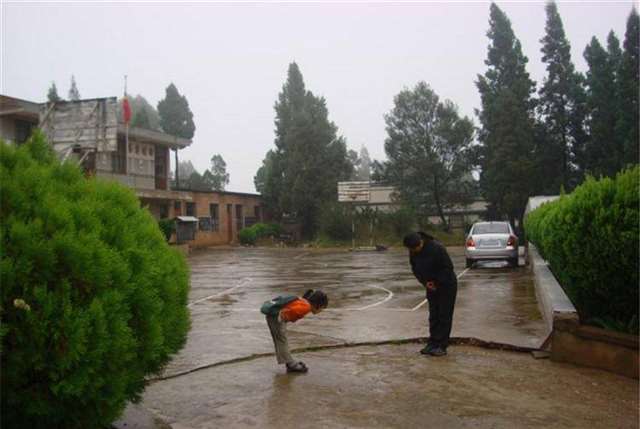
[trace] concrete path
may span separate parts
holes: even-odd
[[[638,384],[633,380],[607,373],[534,359],[529,354],[498,351],[466,346],[452,346],[447,358],[428,358],[418,354],[419,344],[357,347],[306,353],[299,355],[311,367],[308,374],[291,376],[276,368],[269,357],[206,370],[149,386],[144,404],[176,429],[233,428],[493,428],[637,428]]]
[[[445,423],[466,424],[450,407],[469,396],[486,394],[484,383],[459,382],[452,378],[452,383],[471,390],[467,393],[447,385],[447,377],[457,372],[460,379],[491,369],[497,381],[501,380],[501,359],[515,362],[509,377],[505,374],[504,383],[528,378],[529,367],[548,375],[539,378],[550,382],[564,371],[573,371],[572,367],[560,367],[522,355],[463,347],[451,349],[452,353],[440,363],[430,363],[416,353],[418,345],[343,348],[313,352],[305,356],[313,371],[302,378],[286,376],[272,356],[261,358],[252,357],[273,353],[273,346],[264,318],[258,310],[261,303],[279,294],[290,293],[302,295],[307,288],[323,288],[330,296],[330,309],[318,315],[310,316],[289,326],[290,347],[296,348],[346,345],[355,343],[397,340],[427,336],[427,309],[422,288],[411,274],[406,251],[362,253],[289,249],[244,249],[202,251],[191,256],[192,282],[191,298],[192,328],[186,346],[167,368],[163,375],[172,379],[155,382],[147,389],[142,406],[129,409],[117,428],[155,427],[141,420],[127,417],[136,412],[141,415],[151,410],[177,428],[240,427],[268,427],[277,425],[264,401],[278,403],[296,395],[295,385],[302,384],[311,392],[311,403],[326,408],[323,414],[334,427],[370,427],[379,420],[377,410],[391,418],[405,407],[404,400],[389,393],[389,408],[380,408],[379,402],[371,402],[370,413],[356,412],[352,421],[346,411],[332,414],[330,404],[353,395],[364,396],[352,404],[356,411],[366,402],[369,388],[372,401],[377,397],[375,384],[360,384],[358,380],[376,380],[384,367],[400,378],[408,376],[405,394],[423,395],[429,392],[427,381],[435,367],[439,384],[452,398],[419,417]],[[523,347],[537,347],[545,338],[545,326],[537,307],[531,272],[525,267],[507,268],[499,263],[483,264],[470,270],[465,269],[462,248],[449,249],[459,278],[459,289],[454,319],[453,336],[473,338]],[[485,417],[472,421],[473,425],[508,421],[510,416],[492,402]],[[280,419],[296,419],[302,411],[301,405],[295,412],[282,411]],[[547,401],[564,401],[564,390],[553,390]],[[503,393],[509,398],[512,386],[501,386]],[[427,368],[425,374],[412,372],[415,366]],[[427,402],[410,402],[422,411]],[[407,420],[401,427],[411,427],[417,420]],[[351,393],[336,397],[342,391]]]
[[[258,311],[261,303],[277,295],[288,293],[302,295],[307,288],[323,288],[330,297],[330,309],[317,316],[310,316],[289,327],[291,347],[411,338],[427,335],[427,308],[424,290],[411,274],[406,251],[359,253],[327,251],[308,251],[293,249],[239,249],[235,250],[208,250],[191,256],[192,283],[191,298],[192,326],[187,345],[168,367],[165,374],[171,375],[195,368],[259,353],[273,352],[273,346],[264,318]],[[459,289],[454,319],[453,335],[534,347],[543,341],[545,328],[537,306],[531,274],[526,268],[500,268],[500,262],[465,271],[462,247],[450,250],[459,279]]]

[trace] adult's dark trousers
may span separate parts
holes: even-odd
[[[457,291],[457,281],[454,277],[453,281],[439,284],[436,290],[432,291],[427,290],[427,297],[429,305],[429,325],[430,337],[428,343],[435,347],[447,348],[452,328],[453,315]]]

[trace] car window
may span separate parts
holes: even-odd
[[[494,224],[480,224],[475,226],[473,230],[473,234],[484,234],[505,233],[509,233],[509,229],[507,224],[501,223],[496,223]]]

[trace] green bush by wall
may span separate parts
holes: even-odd
[[[189,327],[189,316],[187,308],[188,270],[184,257],[169,247],[152,216],[140,206],[134,192],[116,183],[85,178],[78,167],[70,163],[60,164],[40,134],[35,134],[28,143],[18,148],[0,141],[0,263],[2,347],[1,354],[1,428],[87,428],[106,427],[120,415],[129,400],[138,400],[145,386],[145,376],[159,371],[184,344]]]
[[[591,178],[571,193],[557,201],[546,204],[529,214],[525,222],[528,237],[538,248],[545,259],[549,262],[556,277],[576,307],[583,322],[599,325],[611,329],[633,333],[638,333],[639,215],[639,200],[640,166],[620,173],[614,179],[606,178],[599,180]]]
[[[238,233],[239,239],[241,244],[248,245],[254,245],[258,239],[266,237],[271,237],[279,235],[281,232],[281,226],[277,224],[256,223],[250,227],[244,228]]]
[[[175,232],[176,228],[175,224],[175,220],[171,219],[161,219],[158,221],[158,225],[163,234],[164,235],[167,242],[169,241],[173,233]]]

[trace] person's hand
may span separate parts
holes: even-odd
[[[434,291],[436,290],[436,286],[434,282],[433,281],[429,281],[425,283],[425,286],[428,291]]]

